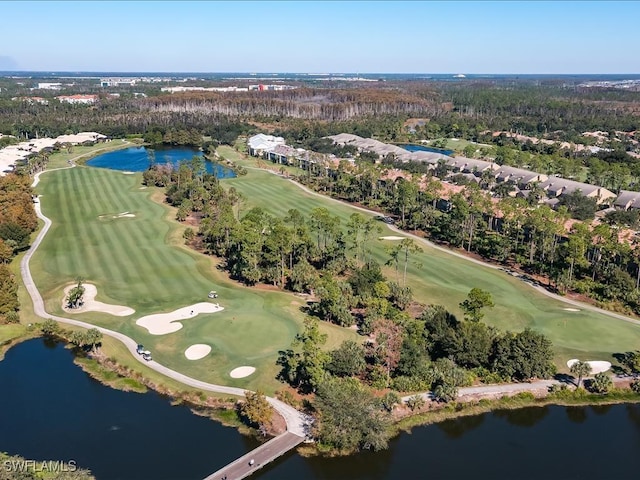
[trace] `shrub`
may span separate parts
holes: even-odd
[[[426,402],[422,395],[415,395],[411,397],[405,402],[411,411],[414,411],[423,407],[426,403]]]
[[[17,311],[13,310],[8,312],[5,315],[5,319],[6,323],[18,323],[19,321],[19,315]]]
[[[613,386],[612,378],[604,372],[602,372],[595,375],[591,381],[589,386],[591,391],[595,393],[604,394],[608,393]]]
[[[61,329],[59,323],[52,319],[48,319],[39,325],[41,330],[44,335],[51,336],[60,333]]]
[[[391,412],[397,404],[401,402],[401,399],[397,393],[393,392],[389,392],[380,398],[380,404],[387,412]]]
[[[392,381],[392,388],[397,391],[402,392],[409,392],[424,391],[429,390],[430,384],[421,379],[417,377],[401,376],[395,377]]]
[[[433,389],[433,394],[436,400],[438,401],[447,403],[456,399],[458,395],[458,388],[452,384],[444,383],[440,383]]]

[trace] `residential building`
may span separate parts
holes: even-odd
[[[97,102],[99,98],[98,95],[92,95],[74,94],[76,95],[59,96],[54,98],[63,103],[78,104],[93,104]]]
[[[248,150],[249,154],[253,156],[263,156],[267,152],[273,151],[277,145],[285,145],[285,141],[283,137],[276,137],[272,135],[258,134],[249,138],[247,142]]]
[[[640,209],[640,192],[621,190],[617,198],[614,203],[615,207],[625,210],[634,209]]]
[[[557,177],[551,177],[538,185],[547,193],[547,196],[551,198],[569,194],[578,191],[584,196],[595,199],[598,205],[610,202],[617,197],[613,192],[603,187],[565,179]]]

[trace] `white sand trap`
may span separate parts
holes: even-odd
[[[595,374],[605,372],[611,368],[612,364],[607,361],[586,361],[592,368],[591,374]],[[579,361],[578,359],[571,359],[567,361],[567,367],[571,368],[573,364]]]
[[[124,212],[113,216],[113,218],[135,217],[136,215],[132,213],[128,212]]]
[[[142,186],[138,188],[140,189],[143,190],[141,189],[145,189],[148,187],[144,186]]]
[[[402,240],[407,237],[397,236],[382,236],[384,237],[379,237],[379,240]]]
[[[216,303],[202,302],[193,305],[184,307],[174,311],[165,313],[148,315],[140,318],[136,321],[136,324],[145,328],[153,335],[162,335],[175,332],[181,329],[184,326],[178,321],[193,318],[201,313],[216,313],[225,309]]]
[[[236,368],[229,373],[230,377],[235,378],[243,378],[248,376],[254,373],[256,369],[254,367],[248,366],[242,366]]]
[[[95,285],[83,283],[85,290],[83,297],[83,304],[80,308],[74,309],[70,309],[66,308],[66,299],[70,290],[76,286],[75,284],[67,286],[64,290],[63,305],[64,311],[70,313],[81,313],[89,311],[96,311],[110,314],[116,316],[128,316],[133,314],[136,310],[125,306],[108,304],[96,301],[95,298],[97,295],[97,289]]]
[[[127,175],[134,175],[135,173],[136,172],[128,171],[123,171],[122,174]]]
[[[186,358],[190,360],[198,360],[203,358],[207,356],[212,350],[211,346],[204,344],[194,344],[187,348],[185,352]]]
[[[574,308],[563,308],[563,310],[571,312],[578,312],[581,310]]]

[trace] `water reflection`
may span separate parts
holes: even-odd
[[[580,424],[584,423],[587,419],[587,407],[577,407],[573,406],[571,407],[565,407],[565,411],[568,419],[573,423]]]
[[[498,418],[504,418],[509,424],[522,427],[532,427],[546,417],[549,412],[548,406],[543,406],[541,407],[535,407],[512,410],[498,410],[493,412],[493,415]]]
[[[449,420],[435,424],[442,431],[450,438],[455,439],[461,437],[470,431],[479,427],[485,421],[485,415],[476,415],[472,416],[467,416]]]
[[[236,431],[192,414],[185,407],[172,407],[166,399],[154,394],[130,394],[110,389],[90,380],[88,376],[72,363],[72,351],[35,339],[10,349],[0,365],[0,450],[34,459],[76,459],[79,465],[92,469],[99,480],[126,479],[200,479],[257,445],[254,440],[239,435]],[[587,407],[546,406],[496,412],[450,420],[441,424],[418,427],[393,439],[387,451],[335,458],[303,457],[291,452],[251,477],[257,480],[387,480],[395,479],[482,480],[504,479],[531,480],[578,480],[637,479],[637,455],[640,450],[640,404]],[[584,456],[586,446],[596,455]]]
[[[613,406],[613,404],[603,404],[599,405],[594,405],[590,407],[592,412],[596,414],[597,415],[605,415],[610,411]]]
[[[79,466],[90,469],[98,479],[165,480],[202,478],[255,447],[257,442],[206,418],[194,415],[186,406],[172,406],[167,398],[152,392],[146,394],[128,393],[111,389],[92,379],[73,363],[73,352],[54,342],[34,338],[9,350],[0,365],[0,450],[35,460],[75,460]]]

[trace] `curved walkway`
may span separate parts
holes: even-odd
[[[148,367],[166,376],[191,387],[213,392],[243,397],[245,389],[207,383],[185,375],[162,365],[155,361],[146,362],[136,353],[137,343],[129,337],[121,333],[80,321],[48,314],[45,309],[43,299],[33,280],[29,266],[31,258],[39,246],[52,224],[51,220],[41,213],[41,206],[39,202],[34,205],[37,216],[43,221],[44,225],[21,262],[20,267],[24,284],[32,300],[35,314],[44,319],[53,319],[59,322],[86,328],[96,328],[103,334],[121,341],[138,361]],[[303,413],[275,398],[267,397],[268,401],[273,407],[285,420],[288,432],[303,438],[306,438],[311,419]],[[38,172],[34,177],[33,187],[38,184],[40,175],[45,172],[71,168],[76,165]]]

